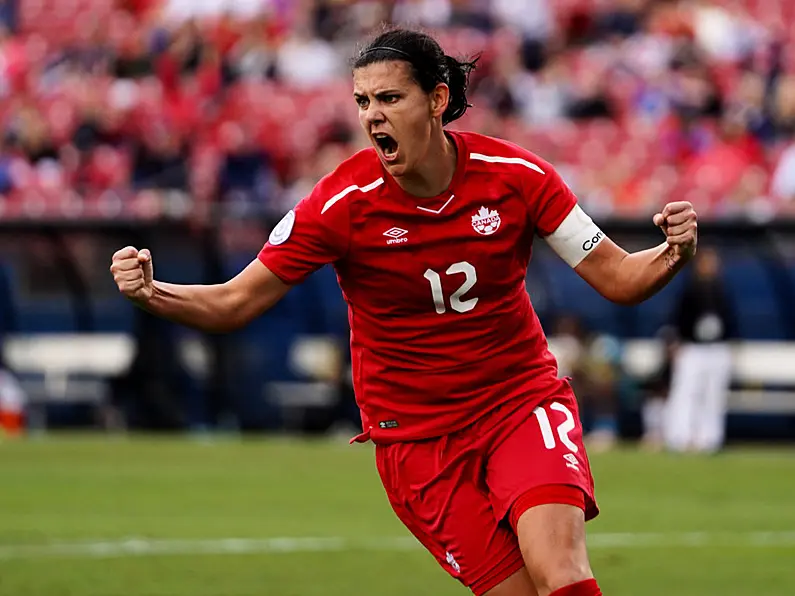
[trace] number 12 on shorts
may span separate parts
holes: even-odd
[[[569,434],[576,426],[572,412],[564,405],[558,402],[554,402],[548,407],[551,410],[564,413],[565,419],[557,428],[557,435],[561,443],[572,452],[578,452],[578,446],[570,439]],[[555,449],[557,445],[555,434],[553,431],[547,411],[544,407],[540,406],[533,411],[533,413],[538,421],[545,447],[550,450]]]

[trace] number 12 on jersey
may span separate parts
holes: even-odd
[[[470,263],[463,261],[451,265],[444,273],[449,276],[463,273],[466,277],[460,287],[450,295],[449,300],[450,308],[459,313],[468,312],[475,308],[478,301],[477,297],[462,300],[463,296],[473,288],[477,281],[477,275],[475,267]],[[424,276],[430,283],[432,296],[437,314],[444,314],[446,310],[445,298],[439,273],[429,268],[425,272]]]

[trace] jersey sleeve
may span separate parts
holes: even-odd
[[[550,164],[543,162],[543,174],[540,181],[535,184],[536,192],[531,195],[529,206],[529,217],[535,230],[566,263],[575,268],[607,237],[578,204],[576,196],[559,174]]]
[[[350,211],[347,201],[333,201],[333,181],[327,177],[319,182],[310,195],[305,198],[292,210],[285,215],[272,231],[267,242],[258,254],[258,259],[286,284],[295,285],[303,281],[312,273],[327,264],[335,262],[344,257],[349,247]]]
[[[527,190],[530,195],[528,208],[530,221],[540,236],[546,237],[555,232],[577,203],[577,197],[554,168],[548,163],[544,162],[541,166],[545,174],[534,177],[539,181]]]

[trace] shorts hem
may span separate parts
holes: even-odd
[[[518,536],[518,522],[520,517],[529,510],[541,505],[554,504],[561,504],[573,506],[581,510],[585,513],[586,509],[586,494],[582,489],[569,484],[542,485],[528,490],[513,501],[508,513],[509,524]]]
[[[470,588],[475,596],[481,596],[487,592],[494,588],[520,570],[525,566],[521,553],[518,548],[514,551],[512,551],[511,556],[507,557],[493,570],[484,577],[471,585]]]
[[[590,492],[580,485],[571,483],[552,482],[548,484],[539,485],[535,487],[518,491],[507,500],[504,512],[501,508],[496,512],[500,521],[504,520],[508,520],[514,506],[520,497],[536,488],[543,486],[558,485],[569,486],[580,490],[583,492],[585,499],[584,513],[586,522],[591,520],[598,516],[600,512],[597,502]],[[549,503],[554,503],[559,501],[554,500],[550,500]]]

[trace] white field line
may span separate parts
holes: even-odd
[[[193,539],[187,540],[130,538],[121,540],[82,542],[63,542],[34,545],[0,545],[0,560],[23,559],[36,559],[52,557],[87,558],[115,558],[132,556],[258,554],[363,551],[400,551],[420,549],[419,543],[410,536],[363,539],[335,537],[282,537],[258,539],[244,538],[209,539]],[[702,532],[680,533],[593,533],[587,538],[591,549],[615,548],[696,548],[733,547],[756,548],[795,548],[795,531],[787,532],[757,532],[735,533]]]

